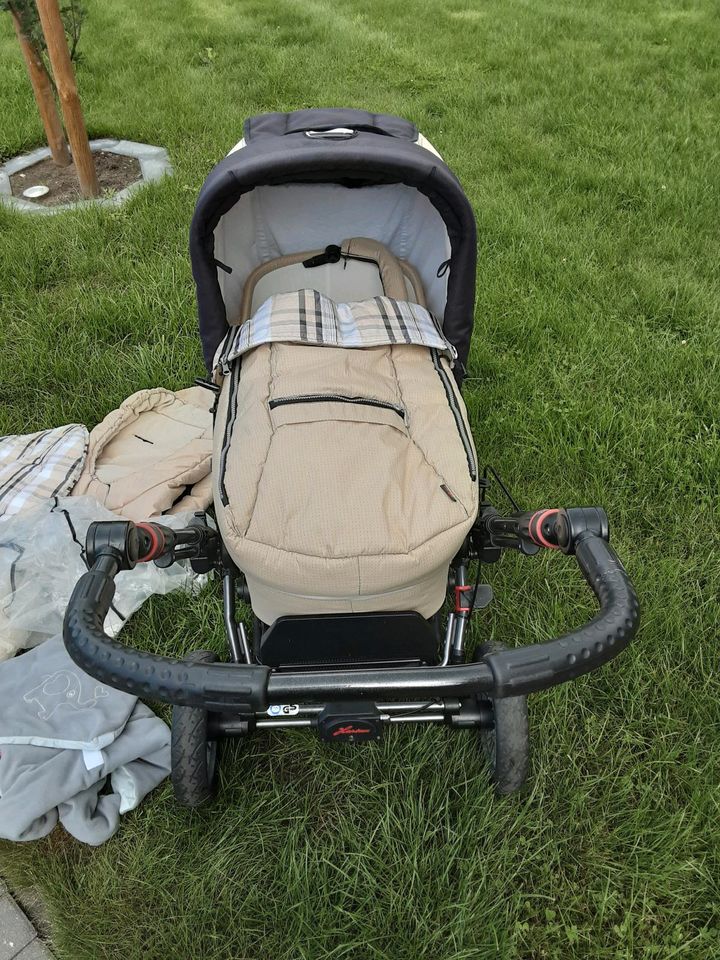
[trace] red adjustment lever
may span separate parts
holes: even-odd
[[[470,592],[474,589],[473,585],[470,584],[466,585],[456,585],[454,589],[455,593],[455,607],[454,612],[459,615],[465,614],[469,614],[472,612],[472,608],[468,605],[464,595]]]

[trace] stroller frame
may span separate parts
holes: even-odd
[[[496,784],[502,793],[518,788],[526,772],[527,715],[525,696],[598,669],[628,646],[639,626],[639,608],[635,590],[609,541],[608,516],[598,507],[520,511],[501,514],[485,500],[486,474],[477,518],[448,572],[453,604],[443,632],[437,612],[430,622],[413,612],[282,617],[267,627],[257,622],[252,645],[236,615],[236,599],[249,600],[247,590],[215,527],[201,513],[182,531],[154,523],[114,522],[91,525],[86,550],[91,569],[79,579],[69,602],[64,623],[64,642],[75,663],[98,680],[136,695],[173,704],[178,739],[204,764],[208,745],[223,736],[241,736],[266,727],[312,727],[331,742],[376,739],[387,724],[440,722],[493,733]],[[281,253],[325,246],[330,230],[336,237],[365,235],[389,244],[395,236],[386,211],[404,210],[400,255],[413,262],[406,245],[418,241],[427,299],[457,357],[453,372],[461,386],[472,334],[476,260],[476,230],[473,211],[456,177],[411,122],[349,108],[262,115],[246,122],[244,140],[210,173],[199,196],[191,228],[190,247],[204,356],[210,374],[251,269]],[[466,582],[471,562],[495,563],[508,548],[530,555],[547,548],[573,556],[601,607],[591,622],[546,643],[508,649],[484,643],[467,663],[464,636],[469,617],[491,599],[488,585]],[[198,572],[216,571],[221,578],[230,662],[222,663],[208,650],[176,660],[137,650],[105,636],[103,625],[113,598],[115,574],[144,561],[167,565],[185,557]],[[270,191],[279,186],[296,206],[292,224],[273,221],[275,251],[258,251],[252,228]],[[176,781],[176,795],[191,806],[203,799],[203,788],[186,794]],[[333,663],[333,642],[355,653]],[[330,225],[313,213],[332,208]],[[336,204],[318,202],[325,188]],[[283,205],[268,203],[275,216]],[[510,754],[500,744],[506,733]]]
[[[63,635],[68,651],[77,664],[97,679],[130,693],[211,713],[213,736],[245,734],[254,728],[302,726],[315,727],[328,739],[375,739],[386,722],[445,722],[458,727],[493,725],[484,702],[520,697],[578,677],[596,669],[618,655],[631,641],[639,626],[639,607],[634,588],[610,544],[607,516],[600,507],[549,509],[503,516],[484,502],[471,535],[451,567],[454,601],[436,663],[423,664],[384,663],[270,667],[254,653],[235,611],[239,574],[223,548],[217,532],[201,513],[189,527],[176,531],[159,524],[116,521],[92,524],[88,532],[87,553],[91,569],[78,581],[67,608]],[[477,606],[478,588],[464,582],[470,561],[496,562],[504,550],[515,549],[531,557],[541,548],[558,550],[574,557],[600,605],[600,612],[587,624],[548,643],[492,651],[470,663],[465,662],[464,632],[467,622]],[[197,572],[215,571],[222,577],[224,617],[231,663],[202,663],[165,658],[128,647],[106,636],[102,627],[113,598],[115,574],[140,562],[168,564],[187,557]],[[324,617],[288,618],[303,645]],[[353,614],[355,622],[362,625],[369,615]]]

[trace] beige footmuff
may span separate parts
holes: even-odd
[[[213,477],[216,515],[225,546],[246,577],[255,614],[267,624],[282,615],[411,610],[429,618],[444,604],[449,564],[469,532],[478,510],[477,462],[465,406],[452,373],[453,351],[428,311],[418,273],[377,241],[355,238],[335,247],[284,257],[258,268],[246,283],[240,311],[218,354],[217,377],[222,383],[214,426]]]

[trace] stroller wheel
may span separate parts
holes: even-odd
[[[176,802],[185,807],[196,807],[211,799],[215,793],[217,772],[217,741],[208,738],[208,712],[202,708],[174,706],[172,713],[171,746],[171,779]],[[193,652],[186,657],[187,661],[207,663],[218,661],[218,655],[211,651],[200,650]]]
[[[494,721],[493,728],[481,728],[479,732],[482,748],[491,769],[491,778],[497,794],[506,795],[518,791],[526,782],[529,771],[529,730],[527,696],[520,696],[495,700],[479,696],[479,701],[490,708]],[[491,653],[504,649],[504,645],[496,642],[488,642],[479,646],[474,659],[479,660]]]

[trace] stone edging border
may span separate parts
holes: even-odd
[[[132,194],[142,187],[145,183],[158,180],[164,176],[172,174],[172,168],[167,151],[162,147],[126,140],[118,140],[106,138],[89,141],[92,152],[104,151],[135,158],[139,161],[142,179],[126,187],[109,198],[103,197],[88,199],[52,206],[44,206],[22,197],[13,196],[10,181],[10,176],[51,156],[49,147],[39,148],[29,153],[12,158],[0,167],[0,202],[20,212],[51,214],[93,205],[115,206],[121,204]]]

